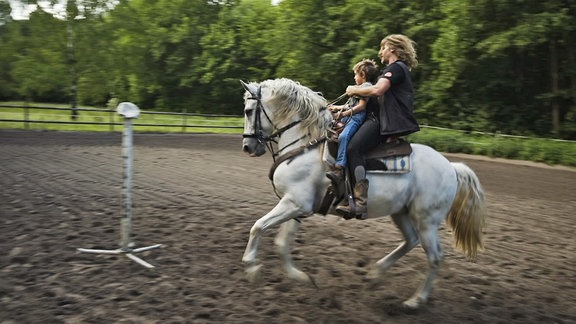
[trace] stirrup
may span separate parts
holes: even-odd
[[[354,200],[352,195],[350,195],[344,198],[348,200],[348,205],[340,205],[335,208],[336,212],[340,215],[346,220],[350,219],[355,218],[355,214],[350,212],[352,210],[350,209],[355,209],[354,207],[355,205]]]
[[[338,212],[343,218],[347,220],[355,218],[356,219],[361,220],[365,220],[368,218],[367,211],[362,213],[357,213],[356,210],[356,205],[353,201],[352,204],[348,206],[337,206],[336,208],[336,212]]]

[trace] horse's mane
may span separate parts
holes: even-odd
[[[329,126],[332,119],[331,114],[326,111],[327,101],[323,96],[307,87],[303,86],[299,83],[286,78],[262,81],[261,86],[264,88],[269,88],[271,93],[269,98],[262,98],[269,109],[274,109],[273,113],[279,125],[287,124],[296,112],[301,120],[301,126],[308,130],[312,137],[317,137],[325,133]]]

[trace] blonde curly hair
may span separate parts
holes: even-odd
[[[401,34],[391,34],[382,39],[380,46],[383,47],[386,45],[395,53],[399,60],[404,61],[410,69],[417,67],[418,64],[417,55],[415,48],[416,43],[412,40],[406,36]]]

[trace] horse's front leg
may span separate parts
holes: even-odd
[[[260,240],[264,232],[269,228],[283,223],[289,220],[308,213],[286,194],[279,202],[269,213],[257,220],[251,229],[249,239],[242,260],[246,265],[246,275],[251,282],[255,282],[259,276],[260,265],[256,258],[258,246]]]
[[[279,232],[275,239],[275,244],[279,253],[282,258],[284,267],[288,277],[302,283],[308,284],[318,288],[313,277],[298,269],[294,264],[291,255],[291,244],[294,240],[295,235],[299,227],[300,222],[294,219],[290,221],[283,223]]]

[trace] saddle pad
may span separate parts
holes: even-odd
[[[411,159],[409,154],[404,156],[398,156],[382,158],[374,158],[366,160],[367,166],[367,172],[370,173],[402,174],[411,172]]]
[[[367,172],[382,173],[386,173],[390,174],[397,173],[407,173],[411,171],[411,162],[410,155],[412,151],[410,144],[402,139],[399,139],[392,143],[381,144],[372,151],[366,155],[366,162]],[[326,141],[323,150],[323,160],[328,166],[333,167],[336,161],[335,158],[337,154],[338,142]]]

